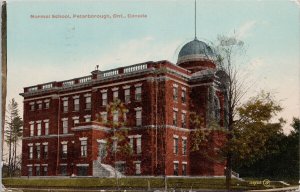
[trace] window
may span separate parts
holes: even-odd
[[[184,163],[182,165],[182,175],[186,176],[187,174],[187,165],[188,164]]]
[[[36,176],[40,176],[40,166],[36,166]]]
[[[107,154],[106,147],[106,143],[104,142],[99,142],[98,149],[98,158],[99,156],[102,161],[106,156]]]
[[[73,122],[74,126],[79,123],[79,119],[74,119]]]
[[[30,124],[30,136],[34,136],[34,124]]]
[[[35,103],[30,103],[30,111],[34,111],[35,109]]]
[[[63,134],[67,134],[68,132],[68,119],[63,119]]]
[[[102,112],[101,115],[101,119],[103,123],[106,123],[107,121],[107,112]]]
[[[186,114],[184,113],[183,112],[181,116],[182,118],[181,117],[182,123],[182,127],[185,128],[186,126]]]
[[[174,162],[174,175],[178,176],[178,162]]]
[[[136,175],[140,175],[141,173],[141,166],[140,162],[136,162],[138,163],[135,163],[135,169]]]
[[[107,105],[107,93],[105,92],[106,93],[102,93],[102,105],[105,106]]]
[[[41,155],[41,150],[40,145],[37,145],[36,147],[36,151],[37,159],[40,159]]]
[[[32,169],[32,166],[28,166],[28,176],[32,176],[33,175],[32,171],[33,173]]]
[[[182,154],[185,155],[187,154],[187,139],[186,138],[182,138]]]
[[[114,101],[118,99],[118,90],[114,91],[113,92],[113,99]]]
[[[87,140],[81,140],[81,157],[87,157]]]
[[[48,159],[48,145],[44,145],[44,148],[43,153],[44,151],[43,155],[44,159]]]
[[[48,175],[48,170],[47,166],[43,166],[43,175],[46,176]]]
[[[86,115],[85,117],[84,115],[85,121],[86,122],[91,122],[91,116],[90,115]]]
[[[63,112],[68,112],[68,100],[64,100],[63,103]]]
[[[124,174],[125,172],[125,162],[116,162],[115,164],[116,170]]]
[[[60,165],[60,173],[62,176],[66,176],[67,174],[67,165]]]
[[[45,101],[45,109],[49,109],[50,103],[49,101]]]
[[[133,152],[133,146],[134,138],[132,136],[128,138],[130,139],[129,144],[131,152]]]
[[[63,145],[62,143],[62,154],[61,158],[64,159],[68,158],[67,157],[67,148],[68,150],[67,145],[65,142]]]
[[[186,101],[186,90],[182,89],[181,96],[182,103],[185,103]]]
[[[45,135],[49,135],[49,123],[47,120],[44,124],[45,131]]]
[[[135,100],[137,101],[141,101],[142,97],[141,96],[141,87],[136,87],[135,92]]]
[[[142,124],[142,113],[141,109],[137,109],[139,110],[136,110],[136,126],[141,126]]]
[[[177,111],[173,111],[173,125],[176,126],[177,126]]]
[[[174,86],[173,89],[173,97],[174,101],[177,101],[178,99],[178,86]]]
[[[89,96],[85,98],[86,104],[86,109],[89,109],[87,110],[91,109],[91,97]]]
[[[130,89],[125,89],[125,103],[129,103],[130,101]]]
[[[127,116],[128,110],[126,110],[125,112],[124,110],[123,117],[123,121],[126,125],[127,121]]]
[[[38,102],[38,110],[41,110],[42,108],[42,102]]]
[[[142,150],[141,145],[141,137],[138,137],[136,140],[137,154],[141,154]]]
[[[78,166],[77,171],[77,175],[80,176],[87,176],[88,174],[88,166]]]
[[[174,137],[173,140],[173,150],[174,154],[176,154],[177,156],[178,152],[178,137]]]
[[[40,136],[41,134],[41,122],[38,122],[37,125],[37,136]]]
[[[74,101],[74,111],[79,111],[79,105],[80,107],[79,102],[79,98],[75,98]]]
[[[118,119],[119,115],[118,111],[114,111],[113,114],[113,121],[114,123],[118,123]]]
[[[117,151],[118,143],[117,138],[113,138],[112,152],[116,152]]]
[[[29,159],[33,159],[33,146],[29,146]]]

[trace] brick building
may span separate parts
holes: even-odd
[[[205,43],[196,39],[184,45],[179,54],[177,64],[173,64],[168,61],[147,62],[105,71],[96,70],[91,72],[91,75],[59,82],[56,81],[24,88],[24,92],[20,94],[24,97],[24,126],[22,152],[22,176],[41,176],[73,175],[88,176],[111,176],[115,174],[134,175],[224,175],[224,163],[205,158],[200,151],[192,151],[191,147],[193,131],[200,127],[193,127],[190,123],[190,113],[195,113],[204,120],[204,127],[206,127],[212,118],[222,127],[224,123],[224,93],[215,86],[218,82],[218,71],[214,62],[214,54],[212,49]],[[210,154],[215,155],[214,150],[220,145],[223,135],[217,132],[212,132],[213,138],[206,147],[201,149]],[[106,106],[115,100],[120,100],[126,108],[126,113],[121,113],[117,110],[110,114]],[[122,142],[118,142],[118,138],[114,137],[116,132],[127,130]],[[121,126],[107,126],[106,121],[115,122],[126,122]],[[118,148],[129,145],[130,152],[126,153]]]

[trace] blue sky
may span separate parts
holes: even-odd
[[[112,0],[94,1],[25,1],[9,0],[8,8],[8,99],[15,98],[22,105],[22,97],[18,95],[24,87],[41,83],[64,80],[87,75],[99,65],[100,71],[147,61],[166,60],[176,63],[178,52],[183,45],[194,38],[194,1],[157,1],[116,1]],[[247,49],[246,54],[240,61],[241,68],[248,71],[256,83],[247,96],[255,95],[260,89],[273,92],[285,109],[280,115],[290,121],[293,116],[300,116],[299,97],[299,55],[300,51],[299,14],[300,4],[298,0],[267,1],[209,0],[197,0],[197,38],[209,42],[215,42],[219,34],[231,35],[235,32],[240,39],[244,41]],[[32,19],[29,15],[47,15],[50,14],[72,15],[77,14],[146,14],[148,18],[140,19]],[[284,128],[288,130],[288,125]]]

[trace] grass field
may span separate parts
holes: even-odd
[[[7,178],[3,180],[3,184],[8,187],[21,188],[70,188],[68,189],[75,188],[104,189],[114,188],[117,186],[115,178],[29,178],[31,179],[23,178]],[[225,189],[225,178],[167,178],[168,188],[183,189]],[[118,181],[120,189],[142,189],[164,188],[164,178],[120,178]],[[241,181],[234,179],[232,181],[232,188],[237,190],[256,189],[261,189],[268,188],[260,184],[255,185],[251,184],[247,181]],[[284,187],[278,183],[271,183],[269,188]]]

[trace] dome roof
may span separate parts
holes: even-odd
[[[199,41],[196,37],[194,40],[187,43],[182,47],[179,53],[178,58],[177,64],[179,64],[188,61],[203,59],[211,59],[214,55],[214,53],[210,46],[208,46],[205,42]]]

